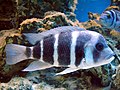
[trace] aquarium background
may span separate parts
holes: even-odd
[[[116,0],[111,0],[111,7],[110,5],[109,7],[110,1],[106,0],[51,0],[0,0],[0,90],[47,90],[45,89],[52,90],[120,90],[120,58],[119,60],[120,54],[120,33],[119,33],[114,30],[112,30],[105,28],[98,23],[92,18],[91,19],[84,22],[80,22],[77,20],[81,17],[84,21],[88,17],[86,12],[89,11],[102,12],[107,6],[107,10],[113,9],[117,7],[120,11],[120,1]],[[115,61],[113,65],[118,67],[116,72],[113,67],[109,64],[85,70],[80,70],[65,75],[57,76],[53,76],[56,74],[66,69],[64,67],[56,68],[55,67],[43,70],[40,70],[32,72],[23,72],[22,70],[26,68],[31,62],[34,62],[31,60],[25,60],[14,65],[10,65],[6,64],[6,57],[5,50],[6,44],[18,44],[29,47],[32,46],[29,42],[24,36],[23,33],[39,33],[61,26],[77,26],[88,30],[93,31],[100,33],[105,36],[106,39],[108,44],[113,51],[114,49],[115,55],[116,53],[114,62]],[[77,18],[76,20],[75,8],[79,13],[77,14]],[[95,16],[95,18],[99,18],[99,15],[94,15],[93,17]],[[76,9],[76,5],[78,1],[78,5]],[[113,5],[116,6],[116,7],[113,7]],[[84,11],[79,11],[82,10]]]
[[[88,12],[99,13],[100,14],[111,4],[111,0],[78,0],[78,3],[75,11],[76,17],[79,21],[83,22],[88,20]]]

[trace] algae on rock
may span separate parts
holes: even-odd
[[[51,12],[46,12],[45,15],[46,16],[42,19],[33,18],[31,19],[27,19],[20,24],[20,27],[21,33],[29,33],[27,32],[32,33],[36,33],[48,30],[56,27],[65,26],[81,26],[79,27],[83,28],[82,24],[77,21],[77,20],[74,22],[68,19],[66,15],[64,13],[58,12],[52,11],[54,12],[49,11]]]

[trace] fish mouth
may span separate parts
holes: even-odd
[[[112,59],[110,58],[114,57],[115,54],[114,53],[110,55],[105,58],[107,60]]]

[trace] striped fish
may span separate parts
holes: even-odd
[[[68,26],[62,26],[64,27],[59,27],[48,31],[36,34],[31,33],[29,34],[24,34],[24,35],[28,40],[30,43],[34,45],[33,47],[29,47],[13,44],[7,44],[5,49],[6,51],[6,63],[10,65],[15,64],[21,61],[28,59],[33,59],[33,62],[26,68],[22,71],[31,71],[40,70],[48,68],[55,66],[56,67],[68,67],[68,68],[61,72],[56,74],[56,75],[60,75],[68,73],[73,72],[80,69],[86,69],[110,63],[114,58],[113,55],[114,55],[113,51],[109,48],[103,36],[100,34],[96,32],[92,31],[84,30],[78,27]]]
[[[120,11],[116,10],[113,9],[113,10],[106,11],[101,14],[100,19],[100,23],[105,27],[109,29],[113,29],[119,32],[120,32]]]

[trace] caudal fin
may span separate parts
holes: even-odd
[[[10,65],[15,64],[21,61],[28,59],[30,57],[27,57],[27,51],[25,46],[18,45],[14,44],[7,44],[5,49],[6,53],[6,63]]]

